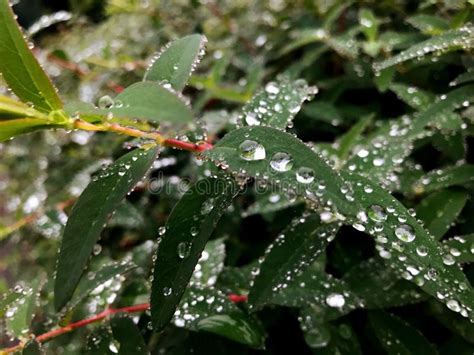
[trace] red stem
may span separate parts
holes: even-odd
[[[143,304],[136,305],[120,308],[109,308],[91,317],[72,323],[60,328],[54,329],[45,333],[35,337],[36,341],[41,343],[58,336],[72,331],[90,324],[98,322],[106,318],[111,315],[119,313],[131,313],[145,311],[149,309],[150,305],[148,302]],[[0,354],[6,354],[15,352],[24,348],[25,343],[21,343],[15,346],[1,350],[0,349]],[[235,303],[247,301],[247,295],[228,294],[228,299]]]
[[[207,142],[197,143],[187,142],[178,140],[176,139],[168,138],[163,141],[162,145],[164,146],[178,148],[184,150],[195,152],[201,152],[212,148],[213,146],[212,144]]]

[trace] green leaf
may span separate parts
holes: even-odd
[[[190,280],[194,270],[208,239],[221,215],[230,204],[238,190],[231,179],[209,178],[199,181],[189,190],[184,194],[171,213],[166,224],[166,231],[160,240],[160,244],[157,251],[153,275],[151,302],[152,322],[156,331],[162,330],[171,319],[180,300]]]
[[[474,70],[471,70],[461,74],[453,80],[450,84],[450,85],[455,86],[469,82],[470,82],[474,81]]]
[[[418,303],[426,299],[426,294],[420,290],[417,286],[410,282],[399,278],[395,271],[391,270],[383,258],[374,257],[363,261],[352,268],[344,275],[343,280],[351,291],[355,293],[362,301],[365,309],[374,309],[396,307],[405,306],[403,305]]]
[[[62,109],[62,103],[54,87],[29,48],[21,31],[15,20],[13,12],[7,0],[0,0],[0,59],[0,73],[14,93],[22,100],[27,103],[31,103],[38,111],[45,112],[49,112]]]
[[[362,30],[366,37],[369,42],[373,42],[377,39],[378,25],[378,21],[372,11],[365,8],[359,9],[359,22],[361,26]]]
[[[357,123],[352,126],[350,130],[340,137],[337,144],[338,146],[338,155],[341,160],[346,160],[350,152],[359,141],[362,134],[365,130],[371,123],[373,119],[373,115],[368,115],[361,118]]]
[[[243,218],[253,215],[260,214],[265,214],[282,210],[295,205],[302,202],[296,199],[291,199],[282,192],[269,191],[269,192],[260,193],[255,196],[255,202],[250,205],[242,214]]]
[[[304,334],[305,341],[309,347],[314,348],[321,348],[327,346],[331,338],[331,332],[329,327],[329,323],[324,319],[324,311],[321,309],[313,305],[308,305],[300,309],[298,320],[301,328]]]
[[[257,322],[251,318],[242,316],[244,315],[238,313],[234,314],[219,314],[201,320],[198,324],[197,329],[211,332],[228,338],[243,344],[245,344],[255,348],[263,349],[264,347],[265,335],[263,330]]]
[[[191,279],[191,283],[195,285],[200,285],[209,287],[215,284],[220,273],[224,267],[224,260],[226,255],[225,250],[224,238],[219,238],[208,242],[198,261],[195,268],[196,272],[194,272]]]
[[[466,165],[454,166],[448,167],[444,169],[439,169],[431,172],[423,176],[413,184],[413,191],[418,194],[427,193],[452,186],[460,186],[474,182],[474,165],[464,164]]]
[[[266,304],[271,302],[274,294],[281,290],[308,268],[325,249],[329,241],[333,239],[338,229],[337,224],[325,224],[320,220],[319,215],[313,214],[293,221],[287,229],[283,231],[267,249],[262,263],[252,272],[256,275],[249,294],[249,303],[257,309],[261,308]]]
[[[119,348],[118,355],[141,354],[149,354],[149,352],[140,331],[130,317],[121,315],[113,317],[110,321],[111,326],[114,339],[119,343]]]
[[[426,231],[401,203],[378,185],[365,178],[350,174],[344,174],[345,179],[352,182],[355,198],[360,202],[363,208],[358,216],[360,220],[354,224],[355,228],[361,231],[365,231],[376,239],[379,254],[388,259],[390,264],[398,274],[415,283],[428,293],[440,299],[447,304],[448,308],[474,320],[474,313],[469,310],[474,308],[474,301],[473,292],[468,280],[451,255]]]
[[[443,241],[443,243],[447,248],[449,253],[455,257],[457,263],[470,263],[474,262],[474,233],[472,234],[460,236],[456,236],[450,239]]]
[[[0,120],[6,119],[19,118],[47,118],[47,115],[40,112],[19,101],[17,101],[6,96],[0,95]]]
[[[309,199],[326,202],[331,201],[332,205],[339,213],[355,215],[358,211],[357,203],[348,201],[347,192],[344,182],[336,172],[321,158],[300,140],[289,134],[270,127],[244,127],[239,129],[232,131],[225,136],[210,150],[203,153],[204,156],[210,159],[216,164],[222,166],[235,173],[241,172],[247,177],[262,178],[267,181],[281,186]],[[270,161],[275,165],[281,172],[271,167]]]
[[[436,192],[424,198],[416,208],[417,217],[424,222],[424,226],[437,240],[441,239],[455,221],[466,203],[470,195],[467,191],[450,188]]]
[[[2,299],[0,299],[0,317],[3,319],[7,310],[11,304],[23,297],[26,291],[28,291],[19,286],[16,287],[3,295],[2,294]]]
[[[110,349],[111,344],[116,345],[112,342],[114,341],[112,336],[110,327],[101,325],[91,333],[87,336],[87,354],[94,355],[108,355],[115,354]]]
[[[429,53],[436,52],[445,52],[460,49],[468,50],[474,48],[474,42],[472,34],[473,28],[466,25],[466,26],[458,29],[449,31],[420,43],[417,44],[402,52],[395,56],[381,62],[375,63],[373,66],[375,71],[379,71],[394,65],[416,58],[421,58]]]
[[[153,122],[166,122],[183,123],[193,121],[193,115],[190,109],[183,99],[170,89],[167,89],[158,83],[152,82],[138,82],[128,87],[111,101],[112,106],[109,108],[104,108],[100,110],[103,114],[111,113],[115,116],[141,119]]]
[[[2,142],[19,135],[33,132],[39,130],[44,129],[48,129],[63,126],[52,124],[49,119],[39,118],[14,118],[16,119],[2,120],[0,122],[0,142]]]
[[[182,91],[196,66],[199,62],[204,53],[204,46],[207,41],[206,37],[198,34],[194,34],[179,39],[170,43],[159,53],[145,73],[144,80],[149,81],[167,82],[171,84],[172,88],[177,91]]]
[[[383,348],[391,355],[396,355],[427,354],[425,355],[437,354],[437,350],[418,330],[399,318],[382,311],[371,311],[369,314],[369,318],[373,329]]]
[[[109,280],[117,276],[125,273],[137,267],[135,265],[128,262],[122,262],[120,263],[113,263],[109,265],[103,266],[100,270],[96,271],[89,271],[86,277],[82,278],[79,283],[77,287],[74,295],[68,305],[68,308],[73,308],[78,304],[85,298],[95,289]]]
[[[5,311],[6,327],[9,333],[18,338],[26,338],[30,330],[31,322],[34,316],[34,313],[38,302],[40,285],[42,285],[42,279],[37,279],[32,285],[32,287],[26,288],[21,292],[21,296],[12,303],[10,303],[6,312]]]
[[[183,327],[195,331],[199,331],[204,330],[256,348],[262,348],[265,340],[265,334],[263,329],[257,320],[252,316],[245,313],[237,306],[228,299],[224,293],[219,290],[212,288],[203,288],[192,286],[187,289],[182,298],[180,305],[174,315],[172,323],[177,327]]]
[[[438,35],[444,32],[449,29],[449,23],[445,20],[439,17],[434,16],[430,15],[420,14],[413,16],[409,17],[406,21],[414,27],[420,30],[422,33],[430,35]]]
[[[57,267],[54,293],[55,297],[55,307],[59,310],[68,302],[75,290],[94,247],[109,216],[128,193],[146,173],[154,161],[157,155],[157,148],[146,150],[137,149],[128,153],[120,158],[94,178],[81,195],[73,207],[64,231]]]
[[[257,92],[250,102],[243,107],[243,115],[241,118],[244,124],[248,126],[267,126],[284,130],[291,122],[293,118],[299,111],[303,102],[310,99],[317,91],[317,87],[309,87],[305,80],[301,79],[294,81],[285,76],[280,76],[276,81],[272,81],[266,84],[265,88]]]
[[[434,95],[415,87],[399,83],[392,83],[389,88],[403,101],[414,109],[419,110],[425,108],[432,103],[434,99]]]

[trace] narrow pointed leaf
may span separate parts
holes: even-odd
[[[293,223],[277,237],[275,241],[267,248],[263,261],[255,271],[256,276],[249,294],[249,303],[258,309],[273,299],[273,294],[281,290],[286,285],[306,270],[325,249],[330,240],[334,237],[338,228],[337,224],[323,224],[320,220],[319,215],[314,214],[303,218],[302,222],[297,220]]]
[[[146,173],[157,156],[157,151],[154,147],[146,151],[139,148],[123,156],[103,171],[88,185],[75,204],[70,215],[64,231],[57,267],[55,285],[55,305],[57,309],[62,308],[72,296],[75,290],[95,244],[99,238],[106,222],[110,215],[129,192]]]
[[[446,32],[438,36],[433,37],[423,42],[417,44],[391,58],[375,64],[373,69],[379,71],[394,65],[413,59],[421,57],[433,52],[445,52],[460,49],[468,50],[474,47],[473,33],[474,29],[470,26],[466,26],[459,29]]]
[[[119,355],[138,354],[149,354],[147,347],[138,327],[135,324],[130,317],[121,315],[112,318],[110,322],[112,330],[113,337],[120,345],[118,353]]]
[[[413,191],[418,194],[426,193],[449,187],[473,183],[474,181],[474,165],[465,164],[465,165],[446,167],[448,168],[433,171],[423,176],[413,184]]]
[[[360,230],[365,231],[376,239],[378,251],[380,255],[390,260],[390,264],[398,274],[415,283],[428,293],[442,300],[452,310],[474,320],[474,295],[471,285],[453,257],[426,231],[401,203],[378,185],[365,178],[352,174],[344,174],[346,179],[352,181],[355,196],[362,205],[361,222],[354,225]],[[367,186],[371,192],[367,193]]]
[[[230,132],[217,143],[212,150],[207,151],[202,154],[212,160],[215,164],[224,166],[234,173],[245,171],[245,176],[264,179],[271,183],[283,186],[288,190],[292,190],[298,195],[304,196],[310,199],[326,202],[331,201],[333,207],[341,213],[355,215],[358,211],[357,202],[349,202],[344,191],[345,182],[341,178],[328,164],[300,140],[287,133],[268,127],[246,127]],[[270,164],[276,153],[286,153],[291,160],[282,165],[280,156],[278,165],[279,170],[275,170]]]
[[[441,239],[455,221],[461,211],[469,198],[469,194],[467,191],[451,188],[436,192],[424,198],[416,208],[417,216],[420,219],[424,222],[424,226],[437,240]]]
[[[17,96],[25,102],[33,104],[36,109],[42,112],[50,112],[62,109],[62,103],[54,87],[46,74],[41,67],[28,46],[17,22],[15,21],[13,12],[7,0],[0,0],[0,72],[9,86]]]
[[[318,90],[314,87],[309,87],[305,80],[299,79],[295,81],[291,81],[288,77],[283,76],[274,81],[270,82],[266,84],[265,88],[256,93],[249,103],[244,106],[242,118],[244,124],[248,126],[267,126],[284,130],[291,122],[294,117],[299,111],[303,102],[311,98]]]
[[[151,302],[152,321],[155,330],[162,330],[171,319],[193,274],[194,269],[217,222],[224,211],[229,205],[237,192],[236,186],[231,179],[208,178],[197,182],[191,189],[186,192],[182,198],[176,205],[170,215],[166,224],[166,231],[161,240],[157,252],[153,275]]]
[[[198,63],[203,54],[205,44],[207,41],[204,35],[194,34],[179,39],[169,44],[157,57],[147,70],[144,80],[149,81],[164,81],[170,83],[173,88],[177,91],[182,91],[185,86],[195,67]]]
[[[52,124],[49,119],[39,118],[14,118],[16,119],[2,120],[0,122],[0,143],[16,136],[32,132],[43,129],[49,129],[62,126]]]
[[[376,335],[384,349],[386,350],[389,355],[394,355],[427,354],[425,355],[437,354],[437,350],[418,330],[399,318],[382,311],[373,311],[369,313],[369,318]]]
[[[47,118],[46,115],[38,111],[19,101],[8,98],[10,97],[0,95],[0,120],[6,119],[19,118]]]
[[[446,246],[449,253],[454,256],[456,262],[461,263],[474,263],[474,233],[468,235],[460,236],[456,236],[450,239],[445,240],[443,244]]]

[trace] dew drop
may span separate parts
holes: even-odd
[[[190,255],[191,249],[192,244],[188,242],[180,242],[177,247],[177,253],[179,257],[179,258],[184,259],[188,257]]]
[[[288,171],[292,168],[293,164],[293,160],[292,157],[288,154],[284,152],[278,152],[273,155],[273,156],[270,162],[270,166],[275,170],[279,172],[284,172]]]
[[[164,287],[163,290],[163,295],[166,297],[170,296],[172,293],[172,288],[168,287]]]
[[[302,167],[297,170],[296,177],[297,181],[304,184],[308,184],[314,181],[314,173],[313,169],[306,167]]]
[[[114,101],[109,95],[105,95],[100,98],[99,97],[98,104],[99,108],[103,109],[107,109],[113,107],[114,105]]]
[[[326,302],[328,306],[336,308],[340,308],[344,306],[345,302],[345,299],[343,295],[338,293],[330,293],[326,298]]]
[[[404,224],[401,225],[395,229],[395,234],[398,239],[405,242],[412,242],[415,238],[416,237],[413,229],[410,225]]]
[[[387,218],[387,214],[383,207],[382,207],[378,205],[373,205],[371,206],[370,206],[367,212],[368,217],[373,221],[377,223],[381,223],[385,221]]]
[[[239,145],[240,157],[244,159],[244,160],[251,161],[261,160],[265,159],[266,155],[265,149],[263,146],[256,142],[251,140],[246,140]]]

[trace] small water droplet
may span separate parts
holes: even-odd
[[[378,205],[373,205],[371,206],[370,206],[367,212],[368,217],[373,221],[377,223],[379,223],[384,222],[387,218],[387,214],[383,207],[382,207]]]
[[[304,184],[308,184],[314,181],[314,170],[310,168],[306,167],[302,167],[297,170],[296,177],[297,181]]]
[[[177,253],[179,257],[179,258],[184,259],[188,257],[190,255],[192,244],[188,242],[182,242],[178,244],[177,249]]]
[[[275,170],[279,172],[283,172],[288,171],[292,168],[293,164],[293,160],[291,156],[287,153],[283,152],[276,152],[272,157],[270,162],[270,166]]]

